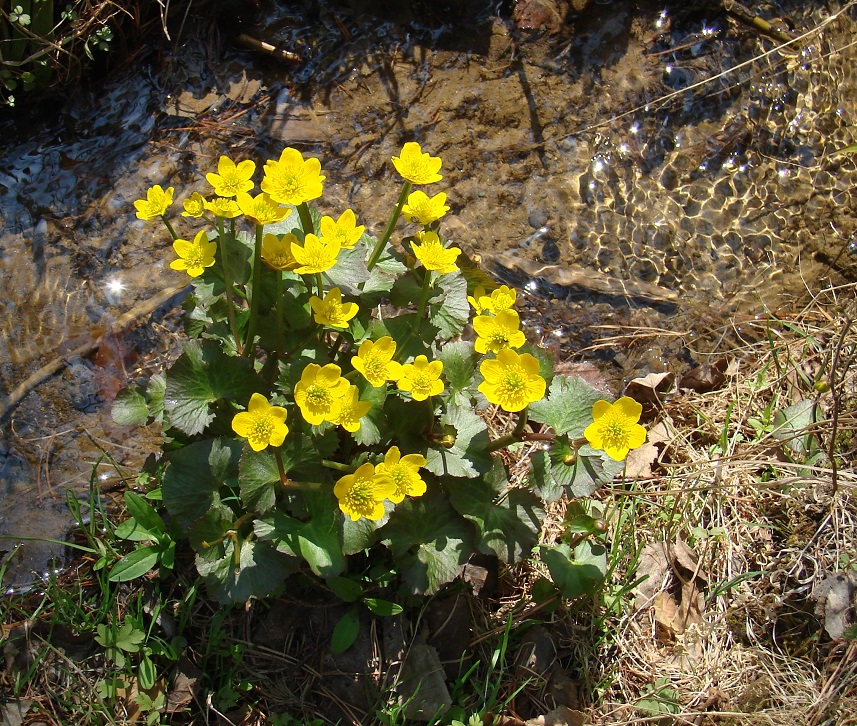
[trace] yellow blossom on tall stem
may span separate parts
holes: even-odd
[[[173,248],[179,258],[170,263],[171,268],[178,271],[185,271],[192,278],[200,276],[206,268],[214,265],[217,245],[213,240],[209,241],[205,230],[200,230],[192,241],[177,238],[173,243]]]
[[[206,210],[206,200],[200,192],[195,192],[183,201],[183,209],[182,216],[195,218],[199,218],[203,217]]]
[[[483,301],[483,306],[495,315],[504,310],[509,310],[516,304],[517,292],[515,288],[510,288],[506,285],[502,285],[494,290],[487,299]]]
[[[323,300],[317,296],[312,295],[309,302],[314,314],[315,323],[341,329],[348,327],[348,323],[357,313],[359,309],[357,304],[352,302],[343,303],[340,287],[333,287],[328,292]]]
[[[485,312],[492,312],[483,306],[483,301],[486,297],[486,292],[483,286],[480,285],[475,288],[473,295],[467,297],[468,302],[474,309],[477,315],[480,315]],[[490,300],[490,297],[486,299]]]
[[[414,184],[427,184],[439,181],[443,178],[439,171],[442,165],[442,160],[438,157],[433,157],[428,153],[423,153],[420,144],[416,142],[406,142],[403,147],[399,157],[392,157],[392,162],[398,173],[406,180]]]
[[[291,209],[279,205],[269,194],[261,193],[254,197],[245,192],[239,192],[236,196],[236,201],[242,214],[257,224],[262,225],[278,223],[284,219],[291,213]]]
[[[392,446],[386,454],[383,462],[376,465],[375,470],[376,474],[389,476],[396,486],[396,490],[387,497],[394,503],[402,502],[406,495],[415,497],[423,495],[426,491],[426,484],[419,475],[419,469],[427,464],[427,459],[419,454],[409,454],[402,457],[398,446]]]
[[[396,342],[389,336],[384,336],[376,341],[366,340],[359,347],[357,356],[351,357],[351,362],[354,369],[360,372],[372,386],[377,388],[382,386],[389,380],[394,381],[399,379],[402,374],[402,365],[392,359],[396,351]]]
[[[356,225],[356,216],[352,209],[346,209],[336,221],[330,216],[322,216],[320,222],[320,235],[323,240],[337,240],[343,249],[352,249],[360,239],[365,230],[365,225]]]
[[[484,379],[477,389],[484,394],[489,402],[498,405],[507,412],[521,411],[530,404],[543,398],[546,390],[546,380],[539,374],[540,368],[538,360],[530,354],[519,354],[510,348],[498,351],[496,359],[484,360],[479,367]]]
[[[612,404],[605,400],[599,400],[593,406],[593,422],[584,429],[584,436],[593,448],[602,450],[613,459],[619,461],[625,459],[630,450],[640,447],[646,440],[646,429],[638,423],[642,410],[641,404],[625,395]]]
[[[299,266],[298,262],[295,258],[292,252],[292,245],[298,242],[297,237],[292,233],[287,233],[281,237],[271,233],[266,233],[263,238],[261,253],[262,260],[273,269],[282,271],[293,270]]]
[[[234,199],[223,197],[217,197],[213,200],[205,202],[205,209],[211,212],[216,216],[220,218],[231,219],[235,218],[241,215],[241,211],[237,203]]]
[[[413,362],[402,366],[402,374],[397,383],[399,389],[411,393],[412,398],[417,401],[425,400],[431,396],[440,394],[444,389],[444,384],[440,377],[443,367],[442,361],[437,360],[429,362],[425,355],[418,355]]]
[[[292,253],[299,264],[295,271],[299,274],[314,274],[324,272],[332,268],[336,263],[342,245],[336,240],[323,240],[310,233],[305,235],[303,247],[294,241],[291,246]]]
[[[335,483],[334,492],[341,510],[353,521],[357,521],[362,517],[375,521],[382,519],[386,512],[383,501],[395,492],[396,486],[390,477],[376,474],[374,465],[367,462],[358,468],[354,473],[343,476]]]
[[[473,321],[473,327],[478,336],[474,346],[476,351],[483,354],[490,352],[495,353],[507,348],[518,348],[525,344],[526,340],[524,333],[519,330],[520,320],[518,313],[510,308],[499,312],[496,316],[484,315],[477,316]]]
[[[410,244],[417,259],[426,269],[442,274],[455,272],[458,268],[455,262],[461,251],[458,247],[445,248],[438,235],[433,231],[420,231],[415,235],[418,241]]]
[[[432,197],[418,189],[409,195],[406,203],[402,209],[402,214],[409,218],[414,222],[427,225],[442,218],[450,209],[446,204],[447,195],[442,192]]]
[[[349,381],[341,377],[341,369],[336,364],[328,364],[322,367],[317,364],[309,364],[304,370],[300,380],[296,385],[294,391],[295,401],[299,407],[305,420],[312,425],[317,425],[325,421],[335,421],[340,415],[343,397],[348,390],[350,385]]]
[[[147,190],[146,199],[137,200],[133,203],[136,210],[136,216],[142,220],[149,221],[162,217],[173,202],[174,191],[174,187],[169,187],[165,190],[159,185],[155,185]]]
[[[321,165],[319,159],[311,157],[305,160],[299,150],[289,147],[283,150],[278,161],[268,160],[264,167],[264,178],[261,184],[261,190],[268,193],[277,202],[283,204],[299,205],[322,196],[325,176],[321,174]]]
[[[237,164],[227,156],[223,155],[218,160],[218,173],[206,173],[206,179],[213,187],[216,195],[224,197],[233,197],[242,192],[246,193],[253,189],[254,185],[251,179],[256,167],[256,163],[251,160],[244,160]]]
[[[371,408],[371,403],[366,401],[359,400],[359,390],[357,386],[351,385],[341,399],[341,405],[339,414],[333,422],[351,433],[357,432],[360,428],[360,419],[364,417]]]
[[[289,430],[285,423],[287,412],[283,407],[270,405],[266,397],[258,393],[254,393],[251,397],[247,411],[236,414],[232,421],[232,429],[238,435],[247,439],[253,451],[260,451],[270,446],[281,446]]]

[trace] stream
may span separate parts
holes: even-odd
[[[550,11],[569,3],[521,1],[513,16],[506,3],[464,0],[417,13],[421,3],[347,2],[307,2],[270,2],[244,16],[188,23],[99,84],[83,88],[47,119],[23,112],[0,125],[0,320],[0,531],[7,589],[22,589],[62,564],[63,545],[15,539],[21,536],[62,539],[71,524],[65,491],[85,501],[91,491],[119,489],[159,447],[158,431],[120,428],[110,418],[110,401],[127,383],[143,381],[180,353],[182,275],[169,269],[171,242],[163,227],[136,219],[133,204],[153,184],[176,187],[175,223],[182,234],[181,201],[195,191],[209,193],[204,172],[213,171],[221,154],[262,164],[290,145],[319,158],[327,178],[320,207],[335,216],[350,206],[370,233],[380,234],[401,187],[389,159],[410,139],[443,160],[443,179],[430,192],[446,191],[451,208],[440,229],[500,280],[521,287],[527,335],[563,358],[595,356],[618,386],[636,375],[702,361],[707,353],[729,354],[728,322],[784,310],[819,289],[857,278],[857,156],[835,152],[857,141],[857,6],[850,2],[766,2],[764,17],[794,40],[785,45],[726,14],[718,2],[673,3],[619,0],[562,16]],[[634,330],[633,343],[597,344],[619,330]]]

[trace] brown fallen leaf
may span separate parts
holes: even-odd
[[[646,442],[641,446],[634,450],[630,451],[626,459],[624,477],[630,479],[645,479],[653,477],[652,465],[658,460],[659,450],[653,443]]]
[[[679,379],[678,388],[688,388],[700,393],[705,393],[720,388],[726,381],[726,372],[728,368],[728,359],[724,357],[710,364],[704,364],[692,369],[686,374]]]
[[[672,372],[665,372],[655,373],[653,372],[643,377],[632,379],[626,387],[624,394],[636,400],[640,403],[656,403],[662,401],[665,395],[671,390],[675,377]]]

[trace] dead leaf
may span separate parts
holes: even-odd
[[[527,721],[525,726],[584,726],[585,722],[585,717],[582,712],[572,710],[566,707],[562,706],[546,714]]]
[[[404,705],[406,717],[417,720],[428,721],[438,713],[447,710],[453,703],[445,682],[445,673],[435,648],[422,644],[416,644],[410,648],[401,669],[396,687],[400,704]]]
[[[857,572],[840,573],[830,574],[813,590],[813,598],[817,600],[816,614],[823,618],[825,631],[835,640],[842,638],[846,630],[855,620],[855,608],[857,608]]]
[[[626,459],[624,477],[630,479],[644,479],[653,477],[652,465],[657,461],[659,452],[656,446],[651,443],[647,442],[636,449],[630,451]]]
[[[176,663],[176,670],[173,676],[166,702],[165,710],[168,714],[182,711],[198,696],[200,689],[199,681],[202,677],[202,671],[184,654]]]
[[[665,395],[671,390],[675,377],[672,372],[666,372],[656,373],[652,372],[645,376],[631,380],[626,387],[624,395],[631,397],[641,403],[656,403],[662,401]]]
[[[728,368],[728,359],[724,357],[711,364],[705,364],[692,369],[680,379],[678,384],[679,388],[688,388],[700,393],[706,393],[721,387],[725,382],[726,378],[725,374]]]
[[[656,542],[648,545],[644,548],[639,558],[636,573],[636,579],[645,578],[634,588],[635,596],[635,609],[641,609],[652,604],[656,594],[665,588],[668,580],[669,562],[666,552],[666,548],[664,542]]]

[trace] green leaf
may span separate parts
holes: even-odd
[[[111,414],[114,421],[121,426],[144,425],[148,422],[149,412],[145,397],[141,388],[135,386],[121,390],[116,397],[111,408]]]
[[[817,420],[817,407],[815,401],[811,399],[804,399],[776,412],[773,422],[774,427],[771,433],[777,440],[784,441],[787,447],[794,453],[800,455],[805,455],[819,448],[818,440],[813,434],[807,432]]]
[[[384,542],[391,550],[404,582],[414,594],[433,594],[443,585],[455,579],[474,551],[472,526],[452,508],[442,493],[430,487],[428,492],[419,498],[407,499],[398,505],[383,530]]]
[[[270,540],[279,551],[305,559],[314,573],[321,577],[327,578],[337,575],[345,570],[346,566],[343,550],[336,500],[328,490],[317,492],[303,492],[302,498],[307,508],[308,521],[300,521],[281,512],[276,512],[272,518],[256,522],[254,528],[259,539]]]
[[[449,390],[453,397],[463,393],[464,399],[461,404],[470,399],[470,393],[475,389],[474,385],[477,373],[478,356],[475,352],[473,343],[468,341],[447,342],[439,352],[438,359],[443,362],[443,374],[449,385]]]
[[[252,511],[262,514],[269,512],[276,504],[277,493],[282,490],[279,472],[275,457],[271,450],[254,451],[249,447],[245,447],[241,455],[239,465],[239,490],[242,503],[247,511]]]
[[[592,421],[592,408],[595,402],[605,398],[605,393],[592,386],[578,376],[569,377],[556,376],[551,383],[547,397],[530,405],[528,410],[530,419],[550,426],[557,435],[569,434],[572,439],[581,438],[585,429]]]
[[[529,459],[530,467],[528,474],[528,485],[539,498],[547,505],[560,499],[564,490],[557,482],[551,471],[551,461],[548,451],[544,449],[539,449],[531,454]],[[564,466],[560,460],[559,465]]]
[[[389,335],[399,343],[396,358],[403,362],[422,354],[428,356],[432,353],[427,342],[435,339],[438,329],[425,318],[417,320],[416,313],[408,313],[397,316],[374,321],[371,330],[371,337],[374,341],[385,335]]]
[[[477,526],[476,545],[482,553],[496,555],[502,562],[513,563],[528,555],[538,541],[538,536],[545,514],[538,497],[531,492],[517,488],[510,489],[504,466],[498,456],[494,458],[492,470],[485,476],[466,481],[451,482],[448,486],[450,501],[457,511]]]
[[[341,250],[334,267],[322,274],[325,279],[325,288],[329,290],[332,286],[339,287],[344,295],[360,296],[361,292],[361,285],[367,281],[370,276],[365,259],[365,250],[358,245],[351,249]]]
[[[560,544],[551,546],[543,545],[539,547],[539,553],[542,560],[548,567],[552,580],[564,597],[575,598],[592,594],[601,587],[606,577],[607,562],[606,549],[603,545],[584,540],[572,552],[568,545]]]
[[[262,598],[270,595],[283,585],[286,577],[297,569],[297,561],[278,552],[267,543],[257,539],[247,540],[239,540],[239,546],[237,567],[234,556],[234,542],[230,537],[223,548],[223,557],[216,559],[207,559],[198,554],[196,560],[198,570],[203,577],[210,592],[221,604],[246,603],[251,597]]]
[[[145,639],[145,633],[140,625],[134,617],[127,617],[122,625],[116,633],[115,638],[114,645],[125,652],[134,653],[140,651],[140,645],[144,643]]]
[[[126,582],[137,578],[147,573],[155,567],[158,562],[161,551],[161,545],[155,545],[141,546],[119,560],[112,568],[108,579],[112,582]]]
[[[149,690],[153,688],[157,679],[157,670],[155,665],[149,657],[144,653],[141,657],[138,670],[139,684],[141,689],[145,690]]]
[[[343,554],[352,555],[369,548],[378,542],[380,529],[388,523],[389,515],[394,509],[394,504],[387,499],[384,503],[386,511],[385,515],[382,519],[375,521],[362,518],[354,522],[348,516],[340,516],[343,542]]]
[[[166,529],[163,521],[153,507],[141,497],[137,494],[131,491],[126,491],[123,497],[129,513],[141,526],[150,532],[155,533],[165,533]]]
[[[360,395],[359,400],[369,402],[372,406],[367,414],[361,420],[359,430],[351,435],[359,446],[373,446],[379,443],[388,436],[389,428],[384,412],[384,404],[387,398],[387,386],[382,386],[377,388],[361,377],[356,382]]]
[[[162,374],[156,374],[150,378],[147,389],[149,415],[158,423],[162,423],[164,410],[164,399],[166,387],[166,377]]]
[[[399,446],[402,453],[422,453],[426,450],[427,444],[425,433],[433,423],[433,417],[429,406],[425,405],[425,402],[407,401],[395,395],[389,395],[385,403],[383,410],[390,429],[394,431]]]
[[[201,341],[193,340],[185,343],[184,352],[168,372],[165,397],[165,406],[171,425],[188,435],[200,434],[215,416],[208,406],[219,399],[234,400],[246,402],[254,392],[262,392],[262,382],[253,370],[252,362],[245,358],[226,355],[215,341],[205,340]]]
[[[336,654],[342,653],[352,646],[356,639],[359,633],[359,611],[355,605],[345,613],[336,624],[333,631],[331,639],[331,651]]]
[[[609,483],[624,469],[625,462],[613,460],[605,452],[593,449],[589,444],[583,446],[576,452],[564,437],[555,441],[550,450],[551,474],[557,485],[565,487],[570,497],[582,498],[590,496],[599,487]],[[565,460],[573,460],[573,464],[566,464]]]
[[[404,608],[396,603],[385,600],[367,597],[363,599],[364,604],[368,607],[370,611],[377,615],[385,617],[396,615],[402,612]]]
[[[156,533],[150,531],[145,528],[132,517],[120,523],[114,530],[114,534],[117,538],[136,541],[156,540]]]
[[[430,322],[438,328],[438,335],[441,340],[448,340],[461,334],[469,320],[471,310],[467,298],[467,282],[460,272],[447,273],[439,277],[439,284],[442,294],[429,300],[428,310]]]
[[[327,579],[325,583],[331,590],[336,597],[346,602],[356,602],[363,594],[363,588],[359,583],[350,578],[337,576]]]
[[[163,501],[173,520],[182,530],[186,530],[190,523],[204,515],[212,505],[220,501],[219,491],[222,486],[237,488],[238,464],[243,445],[231,439],[211,439],[192,443],[168,454],[169,465],[165,470],[163,480]]]
[[[473,478],[490,469],[492,464],[490,455],[485,453],[485,449],[490,442],[485,421],[468,407],[452,405],[441,418],[441,424],[452,426],[456,431],[454,444],[450,447],[429,448],[426,454],[427,463],[425,468],[435,474],[457,477]]]
[[[553,381],[555,361],[553,354],[546,349],[527,342],[518,351],[519,354],[527,353],[535,357],[540,366],[539,375],[544,379],[549,387]]]
[[[836,150],[831,153],[857,153],[857,142],[841,149]]]

